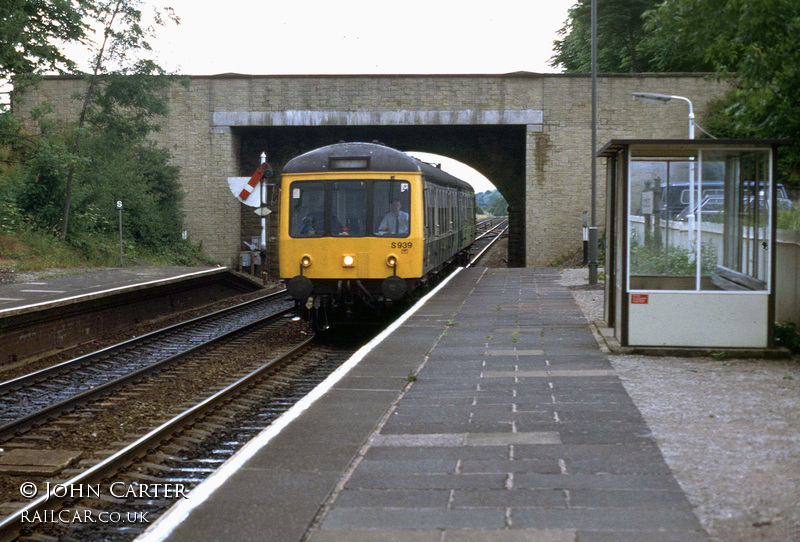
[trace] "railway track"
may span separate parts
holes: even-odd
[[[130,540],[154,518],[203,479],[245,443],[316,386],[352,354],[353,348],[312,344],[305,324],[280,316],[288,305],[281,294],[247,303],[112,347],[44,371],[0,385],[0,398],[8,404],[38,395],[35,407],[17,410],[17,418],[5,414],[4,454],[15,451],[32,457],[45,451],[72,452],[81,460],[55,472],[5,474],[0,485],[1,507],[0,540]],[[76,498],[89,496],[97,488],[95,501]],[[155,429],[155,420],[172,419]],[[221,382],[232,383],[220,392]],[[69,385],[72,395],[61,391]]]
[[[495,217],[481,222],[479,225],[479,232],[476,238],[475,248],[477,251],[472,257],[467,267],[478,265],[482,258],[488,254],[495,244],[507,233],[509,226],[507,217]]]
[[[227,337],[246,332],[247,328],[269,318],[275,318],[291,307],[292,303],[285,300],[283,293],[279,292],[154,332],[37,372],[20,377],[0,384],[0,442],[24,431],[39,422],[75,408],[79,403],[87,401],[149,374],[179,360],[183,356],[199,350]]]
[[[42,482],[35,500],[0,522],[0,540],[132,540],[177,500],[183,497],[246,443],[314,388],[351,355],[354,349],[317,345],[309,339],[272,359],[211,396],[183,409],[178,415],[111,455],[55,485]]]
[[[163,425],[93,454],[60,473],[57,478],[26,476],[26,483],[36,487],[32,500],[0,521],[0,540],[132,540],[173,503],[187,494],[245,444],[323,380],[351,355],[355,348],[321,347],[307,340],[244,376],[237,375],[237,382],[182,409]],[[0,436],[11,449],[27,438],[34,439],[21,447],[32,446],[45,435],[63,431],[65,424],[79,425],[88,417],[103,414],[113,416],[121,403],[140,403],[137,388],[157,387],[161,377],[175,381],[187,379],[177,360],[195,358],[195,367],[206,365],[209,358],[227,359],[228,354],[218,350],[220,343],[229,342],[228,350],[252,339],[253,334],[265,336],[271,332],[255,328],[266,313],[280,314],[280,301],[262,304],[263,298],[249,303],[237,316],[218,318],[218,313],[145,336],[26,377],[0,384]],[[478,238],[489,245],[473,258],[474,266],[490,246],[504,234],[508,226],[494,222]],[[220,313],[237,313],[235,308]],[[125,392],[112,392],[124,386]],[[228,319],[240,322],[228,325]]]

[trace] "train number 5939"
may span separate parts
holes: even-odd
[[[412,248],[413,244],[412,242],[392,242],[391,244],[391,248],[394,249],[408,249]]]

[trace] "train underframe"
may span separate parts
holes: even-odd
[[[312,279],[299,275],[287,281],[288,292],[295,299],[298,315],[313,325],[316,330],[325,330],[334,325],[367,325],[381,322],[392,316],[426,293],[455,267],[469,262],[469,247],[432,272],[428,272],[425,276],[416,278],[403,278],[396,276],[390,276],[384,279]]]
[[[334,325],[338,325],[375,323],[392,314],[409,303],[418,291],[424,289],[425,281],[421,279],[402,279],[398,277],[389,277],[385,279],[309,279],[299,276],[290,280],[287,286],[296,303],[298,314],[313,325],[316,330],[324,330]]]

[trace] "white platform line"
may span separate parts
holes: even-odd
[[[143,533],[134,542],[162,542],[189,516],[192,511],[203,503],[247,462],[293,421],[323,396],[369,353],[397,329],[464,268],[459,268],[421,299],[397,320],[358,351],[318,386],[249,442],[230,458],[203,482],[191,491],[187,499],[180,501],[174,505]]]

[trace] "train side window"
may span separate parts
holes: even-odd
[[[375,181],[373,187],[373,235],[405,237],[409,235],[411,215],[410,196],[410,182],[402,180],[393,180],[389,181]]]
[[[443,233],[444,221],[443,191],[437,187],[436,194],[436,235],[438,236]]]
[[[456,193],[452,191],[448,194],[449,198],[449,230],[451,233],[455,231],[456,213]]]
[[[425,207],[425,233],[427,238],[434,236],[434,200],[433,189],[430,185],[426,185],[424,193]]]
[[[290,184],[290,210],[289,214],[290,232],[291,237],[321,237],[324,233],[324,209],[325,193],[324,184],[320,182],[313,182],[303,181]]]

